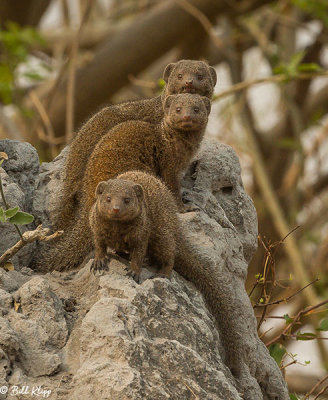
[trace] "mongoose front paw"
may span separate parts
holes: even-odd
[[[102,274],[104,271],[108,271],[109,270],[108,265],[106,261],[106,259],[94,259],[90,267],[90,271],[94,273],[95,275],[98,271],[99,274]]]
[[[140,273],[137,272],[132,270],[129,270],[128,274],[127,272],[127,276],[129,276],[133,278],[136,283],[140,284]]]

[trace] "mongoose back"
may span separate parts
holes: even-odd
[[[92,117],[81,129],[71,143],[68,156],[65,167],[65,178],[62,197],[58,206],[58,214],[56,220],[52,222],[56,229],[63,229],[70,224],[71,219],[74,215],[81,196],[81,185],[87,162],[94,148],[99,141],[110,129],[119,124],[131,120],[138,120],[156,124],[163,118],[163,111],[162,102],[168,95],[182,93],[198,94],[211,98],[215,84],[217,79],[215,70],[206,63],[202,61],[188,60],[180,60],[179,62],[168,64],[164,71],[163,78],[166,84],[162,95],[149,99],[123,103],[116,105],[112,105],[103,109]]]
[[[95,250],[95,258],[91,270],[100,271],[107,268],[106,257],[106,251],[108,247],[118,253],[126,252],[130,254],[131,266],[130,274],[138,283],[144,259],[148,255],[152,264],[159,267],[158,275],[169,278],[174,265],[176,250],[178,220],[177,213],[178,212],[173,195],[160,180],[149,174],[137,171],[132,171],[120,175],[116,178],[105,181],[99,183],[96,190],[96,200],[90,211],[90,226],[93,234]]]
[[[77,267],[93,247],[88,218],[90,210],[95,200],[95,192],[98,184],[116,176],[121,173],[133,170],[140,170],[162,178],[174,194],[180,206],[182,205],[180,194],[180,174],[187,166],[201,143],[210,111],[210,100],[202,96],[189,94],[169,95],[164,102],[164,117],[162,122],[156,125],[139,121],[130,121],[117,125],[102,138],[95,148],[88,162],[82,185],[82,195],[77,216],[72,224],[56,242],[51,243],[51,248],[47,251],[41,252],[35,263],[39,268],[50,270],[57,269],[61,270]]]

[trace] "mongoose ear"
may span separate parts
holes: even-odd
[[[205,106],[207,111],[207,115],[209,115],[211,110],[211,101],[206,97],[202,97],[202,100]]]
[[[97,186],[95,194],[96,196],[101,195],[104,191],[107,185],[107,182],[103,181],[101,182],[97,185]]]
[[[216,71],[213,67],[209,66],[209,69],[213,84],[213,88],[216,84],[217,80],[217,75]]]
[[[174,95],[170,95],[166,97],[164,103],[164,110],[168,108],[170,108],[170,106],[174,97]]]
[[[167,65],[164,71],[163,75],[163,79],[167,84],[168,80],[168,79],[175,65],[175,63],[171,63]]]
[[[138,184],[135,184],[133,187],[134,190],[139,200],[143,200],[144,194],[142,186]]]

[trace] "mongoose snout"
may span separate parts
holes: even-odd
[[[185,60],[181,60],[179,63],[169,64],[164,71],[164,79],[167,83],[169,94],[190,93],[192,94],[197,93],[201,95],[210,97],[217,80],[216,73],[214,69],[203,62],[199,61]]]
[[[178,95],[171,95],[167,97],[164,103],[164,109],[165,121],[169,126],[188,131],[194,131],[206,126],[211,107],[210,99],[199,95],[185,94],[180,94]]]
[[[139,215],[141,211],[139,202],[143,200],[143,191],[142,187],[131,182],[126,182],[115,180],[110,180],[107,182],[100,182],[97,187],[95,195],[96,195],[97,207],[99,215],[108,220],[125,221],[130,221],[134,219]]]

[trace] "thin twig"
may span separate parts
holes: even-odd
[[[298,313],[291,323],[289,323],[281,333],[277,336],[269,341],[266,345],[268,347],[272,344],[276,342],[281,338],[283,338],[287,336],[287,332],[294,326],[298,323],[301,317],[306,315],[310,313],[314,310],[328,303],[328,300],[324,300],[316,305],[308,307],[303,310],[299,311]]]
[[[317,77],[328,76],[328,72],[326,69],[325,71],[313,73],[300,73],[294,76],[286,78],[286,75],[281,74],[268,77],[264,78],[259,78],[254,80],[241,82],[234,85],[228,89],[218,94],[214,95],[212,101],[216,101],[221,99],[225,97],[239,92],[250,88],[255,85],[266,83],[278,83],[283,82],[290,79],[291,80],[299,79],[303,80],[312,79]]]
[[[284,299],[280,299],[269,303],[263,304],[256,304],[253,306],[254,308],[259,307],[265,307],[273,305],[280,304],[281,302],[285,302],[285,303],[308,287],[309,286],[319,281],[319,278],[317,278],[311,282],[291,295]]]
[[[66,123],[66,141],[70,142],[73,137],[74,125],[74,110],[75,88],[75,76],[77,65],[77,58],[80,40],[81,36],[85,23],[89,17],[92,6],[93,6],[94,0],[88,1],[84,12],[81,21],[78,31],[75,38],[72,43],[70,61],[68,76],[67,90]]]
[[[286,369],[288,366],[292,365],[297,363],[297,360],[294,360],[289,363],[281,367],[280,366],[280,370]]]
[[[28,231],[24,232],[21,239],[13,246],[4,253],[0,258],[0,268],[19,251],[23,247],[27,244],[36,241],[36,240],[45,241],[51,240],[62,235],[63,231],[58,231],[51,235],[47,236],[51,229],[48,228],[44,228],[40,224],[36,229],[32,231]]]
[[[315,400],[319,398],[328,388],[328,385],[321,390],[319,392],[314,398],[313,400]]]
[[[307,393],[306,394],[303,399],[304,400],[308,399],[311,395],[312,394],[317,390],[320,385],[328,379],[328,374],[320,380],[317,384],[313,386],[313,388]]]
[[[176,3],[182,8],[198,20],[211,39],[213,40],[213,42],[218,49],[227,51],[222,40],[215,34],[214,29],[212,24],[205,14],[201,12],[198,8],[194,6],[186,0],[176,0]]]
[[[54,147],[55,138],[55,134],[49,117],[43,105],[40,100],[35,91],[31,91],[29,94],[29,97],[37,110],[43,122],[47,132],[47,141],[51,146],[51,154],[53,158],[56,156],[56,150]]]

